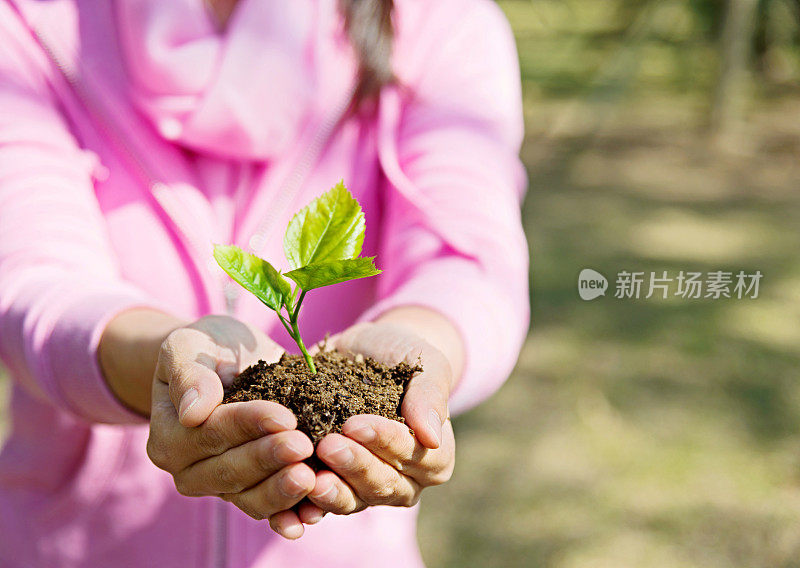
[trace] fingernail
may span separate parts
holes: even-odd
[[[343,442],[339,442],[338,445],[334,446],[332,450],[328,453],[327,460],[331,465],[338,466],[347,466],[354,458],[352,451]]]
[[[199,393],[196,388],[192,388],[185,392],[180,401],[179,406],[179,418],[183,418],[185,415],[199,399]]]
[[[301,459],[301,450],[290,442],[287,441],[277,444],[273,450],[273,454],[276,459],[284,463],[291,463]]]
[[[315,524],[321,521],[324,515],[323,511],[314,511],[313,513],[307,516],[306,524],[311,525]]]
[[[439,415],[435,410],[431,410],[429,414],[428,423],[429,427],[437,442],[437,444],[441,445],[442,433],[442,424],[441,419]]]
[[[372,442],[376,437],[376,432],[371,426],[367,425],[363,425],[353,430],[348,433],[348,437],[360,443],[365,444]]]
[[[283,529],[283,534],[284,538],[291,540],[296,540],[303,536],[304,533],[302,525],[297,526],[293,526],[287,527]]]
[[[268,434],[286,430],[291,430],[295,427],[290,418],[283,416],[279,416],[275,417],[268,417],[263,419],[259,424],[259,430],[264,434]]]
[[[284,478],[282,483],[279,483],[279,489],[284,496],[291,498],[296,498],[304,494],[306,490],[306,488],[295,481],[292,477],[287,475]]]
[[[330,487],[324,492],[316,495],[312,492],[311,496],[317,499],[322,499],[331,502],[335,499],[338,494],[338,489],[334,483],[331,483]]]
[[[301,522],[300,524],[288,526],[289,527],[280,527],[280,531],[275,531],[284,538],[291,540],[296,540],[302,536],[303,536],[303,525]]]

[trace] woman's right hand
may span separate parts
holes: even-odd
[[[272,529],[286,538],[295,539],[303,535],[303,524],[291,509],[314,489],[315,475],[309,466],[300,462],[313,454],[313,445],[307,436],[296,429],[296,419],[290,410],[274,402],[256,401],[222,404],[223,390],[237,374],[260,359],[270,362],[277,361],[284,351],[259,330],[232,318],[221,316],[208,316],[190,325],[173,331],[162,344],[153,383],[148,455],[156,466],[172,474],[178,491],[187,496],[218,496],[232,503],[254,519],[269,518]]]

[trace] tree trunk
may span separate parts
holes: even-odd
[[[745,106],[751,86],[751,76],[750,71],[752,56],[751,44],[755,31],[758,0],[728,0],[720,43],[720,70],[711,115],[711,128],[716,142],[724,148],[740,148],[743,144],[742,127]]]

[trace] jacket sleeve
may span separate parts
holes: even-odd
[[[153,305],[143,293],[120,279],[93,187],[94,155],[81,149],[71,134],[48,85],[34,66],[2,41],[0,45],[0,357],[16,380],[34,395],[87,421],[118,423],[142,421],[118,402],[102,378],[96,354],[101,334],[105,326],[118,312],[140,305]]]
[[[423,41],[418,52],[424,61],[403,103],[393,104],[391,93],[381,104],[380,158],[390,184],[386,198],[386,220],[378,260],[385,273],[379,280],[380,301],[363,317],[368,320],[394,307],[404,305],[425,306],[446,316],[459,329],[466,348],[466,368],[451,398],[451,412],[463,411],[492,394],[505,380],[514,366],[527,330],[529,317],[527,244],[521,226],[520,203],[525,187],[525,174],[518,157],[523,131],[520,79],[514,39],[502,12],[491,2],[471,2],[472,10],[426,48]]]

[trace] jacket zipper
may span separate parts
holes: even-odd
[[[172,221],[173,229],[186,249],[203,250],[171,211],[174,207],[164,200],[166,186],[154,176],[150,167],[140,159],[138,155],[112,125],[113,121],[108,118],[104,107],[95,101],[94,97],[86,90],[68,66],[64,64],[58,56],[37,30],[32,29],[32,33],[49,58],[85,108],[95,117],[96,123],[102,135],[111,141],[122,153],[126,162],[133,167],[135,175],[145,182],[149,194],[158,206]],[[197,281],[201,283],[203,305],[204,311],[210,311],[213,305],[206,279],[201,268],[193,261],[190,268],[196,273]],[[187,250],[191,259],[191,250]]]
[[[272,229],[279,216],[292,202],[302,186],[303,182],[350,106],[355,90],[354,86],[339,105],[319,127],[315,133],[314,137],[297,163],[291,170],[278,190],[278,202],[269,211],[248,240],[249,247],[255,255],[264,246],[268,232]],[[217,503],[216,514],[216,525],[215,568],[226,568],[226,560],[228,527],[227,503],[221,500]],[[226,314],[234,318],[236,314],[241,288],[227,276],[222,276],[225,280],[223,287],[225,299]]]
[[[318,128],[311,142],[303,153],[298,161],[288,174],[279,189],[275,206],[270,208],[261,222],[248,240],[248,246],[253,254],[258,254],[259,250],[265,245],[268,234],[273,228],[279,217],[294,200],[307,176],[321,154],[324,148],[345,116],[352,102],[357,87],[353,86],[335,109]],[[226,307],[229,315],[233,315],[236,310],[241,291],[240,287],[226,277],[225,288]]]

